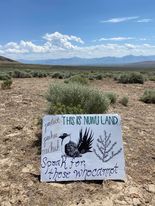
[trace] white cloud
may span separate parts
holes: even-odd
[[[47,52],[46,48],[43,46],[36,45],[34,44],[30,41],[24,41],[22,40],[18,43],[14,42],[10,42],[6,44],[3,47],[3,51],[4,49],[5,53],[14,53],[18,54],[22,53],[21,54],[33,52],[36,53],[40,53]]]
[[[140,19],[136,21],[139,23],[148,23],[152,21],[152,19]]]
[[[48,34],[48,33],[43,36],[43,40],[44,39],[47,41],[41,45],[34,44],[32,41],[26,41],[22,40],[18,43],[16,42],[10,42],[4,45],[0,45],[0,53],[4,53],[12,55],[13,54],[20,54],[39,53],[49,53],[57,51],[57,52],[63,50],[75,49],[78,46],[75,44],[73,44],[74,42],[83,44],[84,43],[81,39],[81,38],[71,35],[72,36],[66,35],[64,35],[58,32],[54,32],[56,33]]]
[[[6,50],[11,49],[19,49],[19,45],[15,42],[10,42],[6,44],[5,44],[3,48]]]
[[[136,49],[136,46],[135,45],[126,43],[126,44],[123,45],[128,49]]]
[[[40,45],[35,44],[30,41],[26,41],[22,40],[18,43],[14,42],[10,42],[6,44],[1,48],[5,53],[14,54],[39,53],[49,53],[55,51],[67,50],[71,49],[71,50],[76,48],[77,46],[78,45],[72,43],[76,42],[75,43],[85,44],[84,43],[81,39],[81,38],[71,35],[64,35],[58,32],[57,32],[50,34],[46,33],[43,37],[46,41],[44,44]]]
[[[52,34],[46,33],[43,37],[43,39],[48,40],[46,41],[50,42],[50,45],[56,47],[58,47],[66,49],[72,49],[76,47],[76,46],[71,43],[74,42],[83,44],[84,43],[81,39],[81,38],[71,35],[70,36],[68,35],[64,35],[58,32],[54,32],[56,33],[50,33]]]
[[[0,45],[0,54],[3,54],[4,53],[2,49],[3,49],[2,45]]]
[[[155,55],[155,45],[145,44],[136,45],[134,44],[101,44],[99,45],[91,46],[82,48],[78,48],[71,54],[74,56],[84,57],[89,58],[99,57],[112,56],[119,57],[127,55]]]
[[[76,56],[86,58],[91,58],[109,56],[118,56],[116,57],[127,55],[155,55],[155,45],[151,45],[146,43],[144,44],[140,44],[128,43],[128,41],[124,42],[119,42],[122,41],[135,39],[133,40],[140,40],[140,38],[128,37],[118,37],[102,38],[97,41],[96,45],[90,45],[88,46],[76,44],[79,43],[83,43],[80,37],[65,35],[56,32],[52,34],[48,34],[48,33],[44,35],[44,41],[39,44],[36,44],[31,41],[26,41],[22,40],[19,42],[10,42],[4,45],[0,45],[0,54],[16,59],[34,59],[63,58],[67,58]],[[102,41],[113,41],[113,43],[105,43],[104,45]]]
[[[101,23],[117,23],[124,22],[137,19],[140,17],[136,16],[131,16],[129,17],[125,17],[113,18],[106,20],[102,20]]]
[[[103,37],[92,41],[92,42],[96,42],[109,41],[109,42],[112,41],[116,42],[115,41],[117,42],[122,41],[134,40],[135,41],[145,41],[149,39],[145,38],[142,38],[138,37],[140,38],[136,37],[126,37],[120,36],[118,37]]]
[[[105,37],[101,38],[97,41],[122,41],[135,39],[136,38],[130,37],[118,37],[104,38]]]
[[[127,44],[101,44],[92,46],[78,47],[75,48],[71,50],[51,50],[50,52],[44,53],[29,53],[11,56],[14,57],[16,60],[17,56],[19,60],[20,58],[29,59],[48,59],[53,58],[51,59],[62,58],[68,58],[76,56],[78,57],[85,58],[97,58],[101,57],[112,56],[119,57],[127,55],[155,55],[155,45],[145,44],[141,44],[137,45],[133,44],[129,44],[125,43]]]
[[[37,45],[33,43],[30,41],[22,41],[24,40],[20,41],[19,47],[22,49],[24,49],[29,52],[40,53],[42,53],[47,52],[47,48],[43,45],[44,46]]]
[[[4,53],[1,49],[0,52],[1,55],[4,54]]]
[[[148,39],[144,38],[141,38],[138,40],[142,41],[146,41]]]

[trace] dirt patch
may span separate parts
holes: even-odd
[[[155,88],[155,83],[149,81],[142,85],[135,84],[129,85],[119,84],[111,80],[93,81],[92,86],[96,87],[103,91],[113,91],[121,98],[125,95],[129,96],[129,106],[125,107],[118,103],[109,109],[109,113],[117,113],[121,115],[122,119],[123,142],[124,142],[126,166],[127,179],[125,183],[113,181],[97,182],[78,182],[62,184],[60,183],[40,183],[39,179],[40,155],[38,136],[39,136],[37,123],[39,118],[44,114],[47,103],[43,97],[48,88],[49,84],[59,80],[52,80],[48,78],[38,79],[15,79],[11,90],[0,90],[0,149],[0,205],[5,206],[15,205],[34,206],[73,206],[77,205],[90,206],[117,206],[124,205],[128,206],[133,205],[147,205],[151,206],[155,205],[155,131],[155,105],[152,104],[148,105],[139,101],[139,98],[143,93],[145,89]]]

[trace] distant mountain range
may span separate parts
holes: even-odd
[[[21,63],[32,64],[51,65],[59,65],[78,66],[121,66],[139,67],[143,68],[142,67],[148,68],[147,67],[151,68],[155,68],[155,55],[153,56],[138,56],[128,55],[130,56],[118,57],[112,57],[94,58],[90,59],[84,58],[75,57],[71,58],[57,59],[36,60],[31,60],[33,61],[28,60],[24,60],[20,59],[17,61],[13,60],[9,58],[3,57],[5,56],[0,56],[0,62],[1,64],[6,63]]]
[[[99,66],[106,65],[122,65],[134,63],[145,62],[150,62],[155,63],[155,55],[153,56],[141,56],[127,55],[129,56],[117,57],[111,57],[93,58],[89,59],[87,58],[83,58],[75,57],[69,58],[55,59],[37,60],[27,60],[19,59],[19,62],[31,64],[37,64],[54,65],[81,65],[79,66],[86,65],[95,65]]]

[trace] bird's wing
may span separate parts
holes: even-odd
[[[78,146],[77,146],[80,153],[82,153],[82,154],[87,152],[91,152],[91,150],[90,150],[92,147],[93,138],[93,134],[92,130],[90,133],[90,129],[87,129],[86,127],[84,134],[82,134],[82,128],[80,131],[79,135],[79,139]]]

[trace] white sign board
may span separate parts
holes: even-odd
[[[119,115],[115,114],[106,114],[96,115],[90,114],[92,115],[48,115],[43,118],[42,139],[41,162],[41,181],[46,182],[60,181],[93,180],[118,179],[124,180],[125,176],[125,168],[123,146],[122,142],[121,123],[121,119]]]

